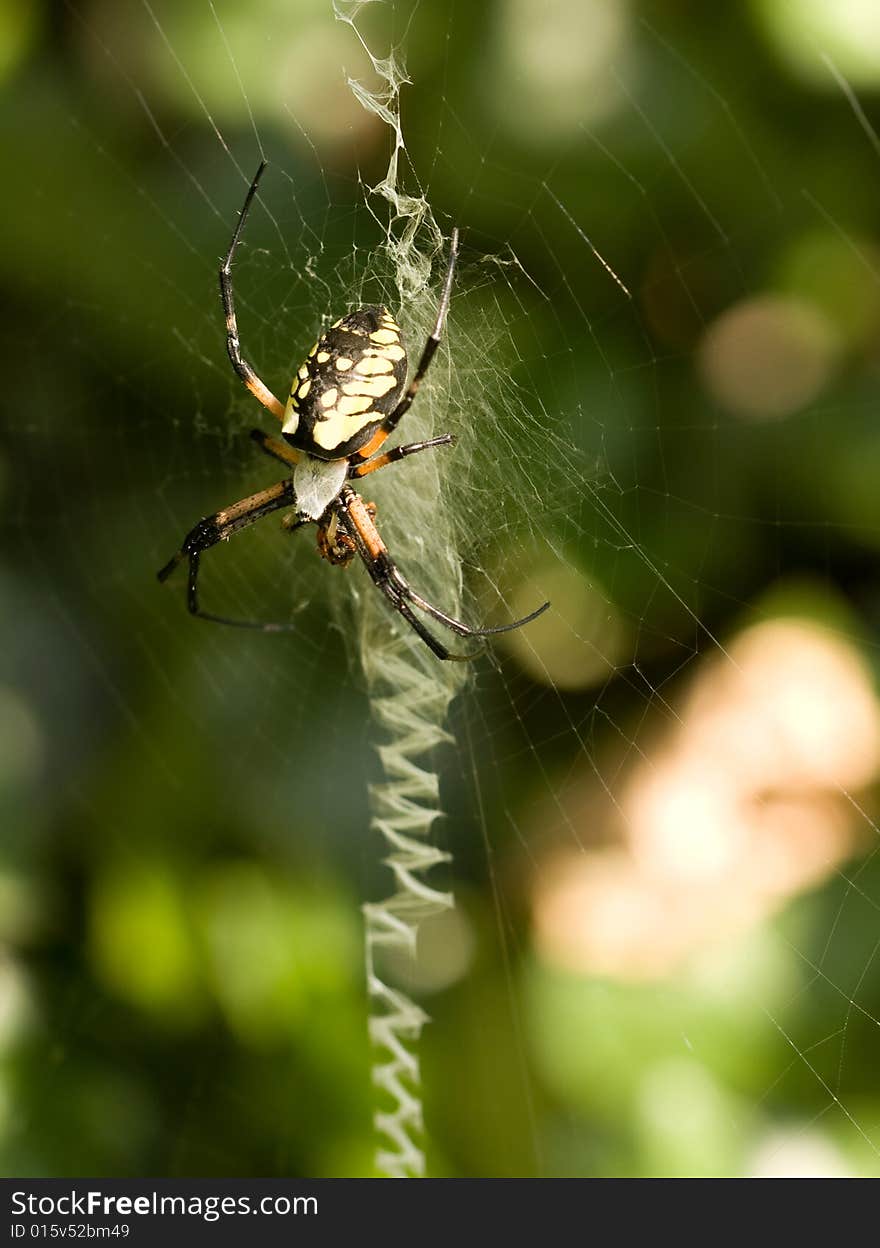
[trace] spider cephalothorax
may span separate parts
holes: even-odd
[[[281,421],[282,441],[254,429],[251,436],[265,452],[294,470],[285,480],[199,521],[158,576],[163,582],[184,558],[189,562],[188,608],[193,614],[217,622],[272,631],[286,630],[292,625],[228,619],[202,611],[197,597],[200,556],[211,547],[279,508],[293,508],[283,525],[290,530],[312,522],[318,524],[318,549],[328,563],[345,566],[358,554],[377,587],[437,657],[443,660],[474,657],[452,654],[424,625],[413,609],[420,610],[459,635],[479,637],[518,628],[546,610],[548,602],[524,618],[496,628],[472,628],[432,605],[412,590],[387,551],[375,523],[376,506],[365,502],[349,483],[412,454],[455,442],[451,433],[379,452],[413,401],[440,340],[450,300],[458,246],[458,230],[453,231],[449,261],[436,320],[410,384],[406,389],[407,356],[399,326],[386,307],[363,306],[338,319],[315,343],[293,381],[284,407],[241,355],[231,278],[232,261],[265,165],[263,161],[250,187],[219,276],[226,321],[228,354],[234,368],[252,394]]]

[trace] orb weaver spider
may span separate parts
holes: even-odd
[[[232,366],[251,394],[281,422],[282,441],[255,429],[250,435],[264,452],[293,469],[292,476],[201,519],[186,536],[178,552],[157,574],[163,583],[184,559],[189,560],[188,609],[193,615],[219,623],[274,632],[295,628],[291,624],[232,619],[202,611],[198,601],[198,576],[201,556],[210,548],[282,507],[294,508],[282,523],[289,531],[316,522],[319,554],[331,564],[346,566],[358,555],[375,585],[439,660],[470,660],[480,653],[452,654],[415,615],[415,608],[462,637],[482,637],[518,629],[548,609],[549,602],[522,618],[498,627],[472,628],[428,602],[412,589],[387,551],[375,523],[376,506],[365,502],[349,483],[414,454],[455,443],[452,433],[379,452],[411,405],[440,342],[449,305],[458,249],[458,230],[453,230],[449,259],[436,319],[410,384],[406,387],[407,355],[396,319],[382,306],[363,306],[338,319],[315,344],[294,378],[286,405],[282,405],[241,354],[231,279],[232,263],[266,163],[262,161],[250,186],[218,277],[227,329],[227,349]]]

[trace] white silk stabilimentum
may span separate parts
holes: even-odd
[[[391,986],[381,957],[385,951],[415,957],[418,926],[427,917],[454,906],[452,895],[430,885],[425,876],[449,856],[429,843],[433,824],[441,814],[435,750],[449,738],[445,729],[450,703],[468,675],[465,664],[440,662],[408,633],[403,638],[380,599],[368,590],[363,594],[361,652],[374,718],[382,738],[377,748],[384,778],[371,787],[372,825],[391,851],[385,861],[393,872],[397,889],[385,901],[364,905],[367,979],[370,1002],[369,1034],[375,1050],[372,1075],[381,1100],[373,1118],[380,1141],[376,1155],[377,1172],[394,1178],[424,1175],[423,1121],[417,1041],[428,1016],[397,987]],[[436,313],[437,291],[431,286],[432,262],[444,256],[443,239],[426,199],[398,190],[399,155],[404,149],[397,94],[405,77],[392,57],[379,59],[368,50],[355,23],[361,0],[334,0],[334,14],[351,27],[385,86],[376,93],[350,78],[348,83],[360,103],[389,127],[393,147],[385,179],[370,191],[386,200],[392,210],[385,244],[404,311],[411,355],[416,358]],[[439,505],[441,461],[436,453],[413,456],[394,479],[394,498],[406,500],[407,534],[398,540],[393,554],[404,562],[419,568],[419,592],[457,614],[461,591],[460,571],[448,512]],[[406,419],[407,441],[433,435],[430,385],[424,386]]]

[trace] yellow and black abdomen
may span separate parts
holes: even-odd
[[[348,458],[365,445],[399,402],[406,382],[407,358],[399,326],[385,307],[364,307],[338,320],[318,341],[293,380],[284,415],[282,433],[291,445],[325,461]]]

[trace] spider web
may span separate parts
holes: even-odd
[[[14,814],[0,886],[9,895],[1,1032],[22,1106],[2,1126],[7,1173],[370,1173],[373,1147],[359,903],[389,895],[388,842],[419,903],[369,911],[377,930],[419,931],[417,958],[393,948],[370,965],[373,1001],[400,1019],[373,1039],[393,1057],[380,1081],[384,1172],[420,1171],[420,1070],[430,1174],[877,1174],[879,998],[876,802],[880,725],[876,688],[876,365],[869,348],[880,317],[871,210],[879,147],[870,108],[824,45],[813,48],[814,114],[865,185],[842,194],[803,154],[803,177],[791,177],[790,126],[770,123],[695,32],[693,45],[644,19],[651,6],[558,5],[545,30],[513,1],[485,26],[455,5],[305,4],[296,22],[267,2],[257,18],[230,5],[70,5],[63,38],[88,92],[57,82],[15,95],[24,125],[5,140],[22,188],[12,209],[7,277],[23,308],[7,337],[9,463],[4,785]],[[185,615],[182,585],[163,593],[152,576],[198,517],[279,478],[246,437],[272,423],[242,390],[226,364],[215,269],[260,156],[271,161],[234,273],[244,354],[279,395],[321,327],[353,305],[384,300],[397,312],[414,356],[432,321],[452,223],[464,237],[446,338],[404,429],[406,441],[451,430],[458,442],[370,478],[383,535],[417,591],[469,620],[501,623],[551,599],[546,617],[498,640],[472,668],[437,664],[376,596],[360,567],[343,574],[319,562],[310,539],[265,522],[203,559],[203,600],[211,611],[293,624],[283,638],[211,628]],[[796,98],[777,62],[755,65],[755,101]],[[550,26],[605,51],[566,61]],[[79,1088],[65,1129],[46,1108]],[[57,296],[48,302],[35,268],[54,272]],[[478,87],[466,72],[478,46],[486,60]],[[738,18],[730,31],[739,47],[758,37]],[[47,1124],[25,1141],[22,1114]]]

